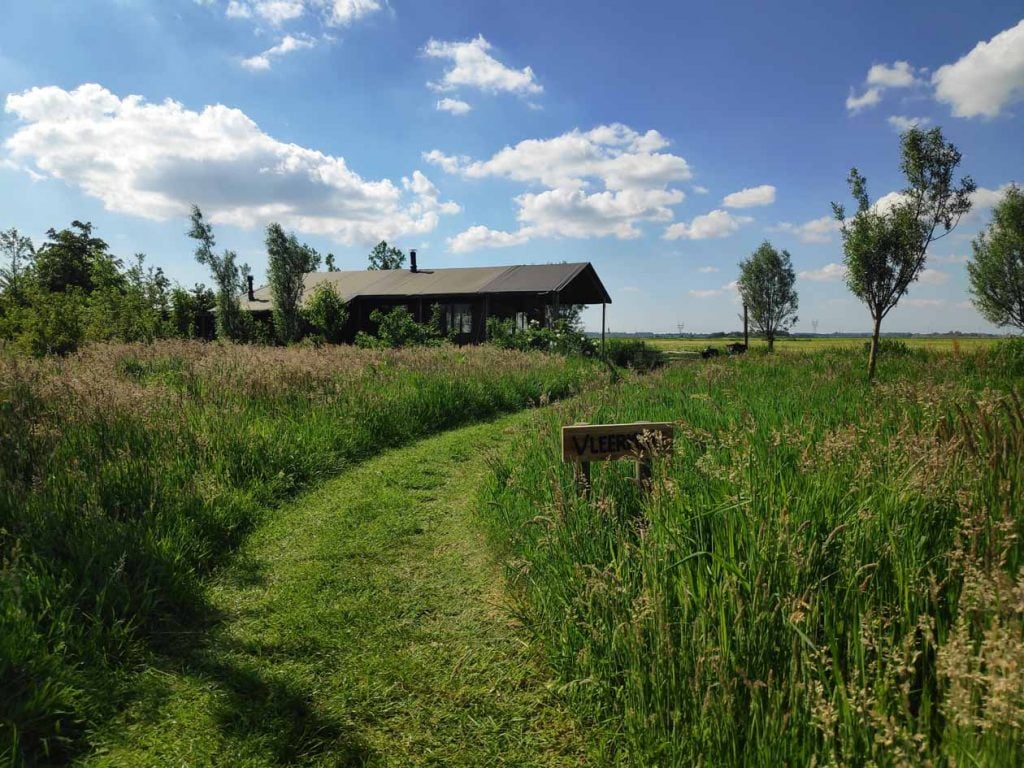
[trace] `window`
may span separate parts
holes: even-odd
[[[468,304],[451,304],[445,305],[443,315],[446,329],[460,335],[468,335],[472,333],[473,329],[472,306]]]
[[[521,331],[526,329],[528,326],[528,316],[526,312],[516,312],[515,319],[515,325],[516,329]]]

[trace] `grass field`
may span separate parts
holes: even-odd
[[[138,694],[139,670],[150,668],[155,657],[172,652],[213,619],[204,584],[271,506],[367,457],[436,432],[574,394],[595,377],[594,365],[537,354],[455,348],[378,352],[348,348],[280,349],[169,342],[142,346],[94,346],[71,358],[33,361],[10,356],[0,358],[0,622],[0,682],[0,764],[62,764],[88,746],[96,728]]]
[[[480,505],[520,597],[524,624],[534,633],[579,717],[615,731],[605,744],[606,765],[1020,765],[1024,760],[1024,419],[1020,369],[997,363],[984,351],[961,351],[955,354],[918,351],[882,359],[876,385],[865,382],[863,353],[843,350],[699,361],[555,406],[546,412],[547,427],[519,439],[518,447],[497,465]],[[577,422],[608,423],[645,419],[675,421],[678,438],[674,452],[657,458],[651,496],[638,492],[626,461],[594,468],[592,498],[578,495],[571,469],[560,461],[559,425]]]
[[[989,348],[999,340],[989,337],[974,337],[970,336],[952,337],[897,337],[887,336],[882,338],[900,341],[913,349],[923,349],[932,351],[955,352],[961,351],[966,352]],[[775,348],[780,351],[820,351],[828,349],[844,349],[861,350],[871,340],[867,338],[835,337],[795,337],[777,338]],[[724,349],[725,345],[734,342],[742,342],[742,335],[723,338],[667,338],[645,339],[646,343],[665,352],[678,352],[699,351],[709,346]],[[767,344],[762,339],[750,338],[750,349],[766,348]]]

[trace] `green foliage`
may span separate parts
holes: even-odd
[[[74,286],[63,292],[46,292],[34,286],[28,294],[28,304],[20,316],[20,326],[17,330],[17,345],[34,356],[57,355],[66,355],[75,351],[86,337],[85,320],[86,298],[81,288]]]
[[[593,356],[598,352],[597,343],[591,339],[580,329],[571,325],[569,320],[557,320],[554,328],[542,327],[537,322],[532,322],[524,329],[517,329],[513,320],[490,317],[487,323],[487,339],[489,343],[500,348],[524,351],[530,350],[541,351],[564,355]]]
[[[329,282],[323,282],[315,288],[307,300],[303,313],[306,321],[325,341],[336,344],[342,341],[344,330],[349,314],[347,303],[341,297],[337,292],[333,284]]]
[[[982,232],[973,242],[973,258],[967,265],[974,304],[986,319],[997,326],[1013,326],[1024,332],[1024,192],[1015,184],[1010,186],[1002,200],[993,208],[992,219],[986,232]]]
[[[611,338],[606,340],[606,360],[617,366],[643,372],[654,370],[666,364],[667,358],[664,352],[637,339]]]
[[[434,305],[430,322],[421,324],[416,321],[409,310],[403,306],[399,306],[386,313],[378,309],[370,313],[370,320],[378,326],[375,336],[362,331],[356,335],[355,344],[361,348],[392,349],[421,346],[436,346],[451,341],[442,329],[440,307]]]
[[[172,289],[170,297],[171,306],[170,319],[173,334],[181,338],[202,338],[209,339],[213,338],[214,324],[214,315],[213,310],[216,305],[216,297],[213,291],[200,284],[196,284],[191,291],[179,286]]]
[[[999,341],[989,351],[988,355],[990,362],[1007,374],[1020,377],[1024,376],[1024,338],[1013,338]]]
[[[954,174],[961,161],[961,154],[953,144],[945,141],[939,128],[925,132],[913,127],[901,136],[901,169],[907,182],[899,197],[887,207],[870,205],[866,179],[853,167],[848,177],[851,193],[858,206],[853,218],[847,221],[844,206],[833,203],[833,211],[841,226],[848,286],[852,293],[867,305],[873,321],[873,342],[869,356],[869,379],[874,377],[881,322],[920,275],[924,267],[928,247],[935,240],[948,234],[971,207],[970,196],[977,187],[969,176],[954,184]]]
[[[776,251],[766,239],[748,259],[740,263],[738,286],[743,302],[747,306],[752,325],[767,339],[769,351],[773,350],[776,336],[792,327],[797,321],[798,297],[794,287],[796,277],[788,251]]]
[[[1024,651],[1024,613],[1015,601],[1024,559],[1024,521],[1013,511],[1024,508],[1024,423],[1017,376],[986,363],[986,352],[898,358],[886,366],[885,379],[873,387],[855,373],[861,358],[855,349],[673,366],[633,387],[586,395],[539,414],[539,428],[523,431],[496,467],[479,503],[520,598],[518,614],[563,683],[560,689],[582,721],[616,724],[600,765],[689,766],[712,762],[715,766],[848,765],[1020,765],[1024,759],[1024,707],[1018,665]],[[592,464],[590,496],[579,495],[572,467],[561,462],[559,427],[576,422],[611,423],[641,419],[672,421],[678,426],[675,450],[655,457],[651,493],[639,493],[628,462]]]
[[[72,221],[71,228],[58,231],[51,228],[47,233],[48,240],[36,251],[33,267],[36,281],[42,289],[54,293],[61,293],[70,288],[79,288],[87,295],[97,287],[118,286],[120,262],[109,254],[107,243],[101,239],[92,237],[92,223],[76,221]]]
[[[264,509],[351,463],[442,429],[518,409],[545,396],[555,399],[577,393],[590,376],[586,366],[540,355],[522,355],[485,348],[410,350],[383,353],[338,346],[313,351],[160,341],[154,345],[94,346],[64,361],[0,358],[0,569],[0,753],[8,764],[70,764],[70,749],[88,747],[88,734],[131,699],[137,671],[180,668],[183,649],[196,646],[214,621],[201,582],[234,549]]]
[[[320,255],[308,245],[300,244],[294,234],[287,235],[278,223],[271,223],[266,230],[266,244],[268,255],[268,275],[273,301],[273,315],[275,327],[279,341],[286,344],[298,340],[302,330],[302,316],[299,308],[304,286],[304,276],[319,267]]]
[[[367,270],[393,270],[402,268],[406,260],[406,256],[404,252],[395,247],[389,247],[386,241],[382,241],[375,246],[368,256],[369,265]]]
[[[5,231],[0,231],[0,256],[7,266],[0,266],[0,295],[6,295],[17,301],[24,290],[26,280],[31,278],[31,269],[35,254],[35,250],[31,239],[20,234],[16,228]]]
[[[239,293],[247,289],[246,277],[249,273],[248,265],[236,265],[237,253],[226,249],[220,256],[214,252],[215,240],[212,225],[206,222],[201,211],[197,205],[193,205],[191,215],[188,236],[196,241],[195,257],[198,262],[210,268],[217,289],[216,308],[216,318],[217,336],[222,339],[237,341],[246,341],[250,324],[240,308]]]

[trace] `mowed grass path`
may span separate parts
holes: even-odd
[[[233,562],[209,588],[209,599],[222,616],[204,635],[182,637],[179,659],[146,673],[140,698],[92,742],[97,748],[86,764],[107,766],[206,765],[258,766],[579,765],[586,762],[582,735],[562,709],[509,612],[501,569],[488,550],[474,507],[488,456],[507,434],[534,424],[531,412],[455,430],[365,462],[278,511],[247,542]]]

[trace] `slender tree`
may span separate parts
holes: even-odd
[[[197,241],[195,256],[199,263],[209,266],[217,288],[216,323],[218,337],[238,341],[244,339],[246,326],[240,306],[239,294],[246,289],[246,279],[250,272],[248,264],[238,265],[236,253],[227,249],[219,256],[214,251],[215,239],[211,225],[206,222],[201,211],[197,205],[193,205],[190,221],[189,237]]]
[[[1016,185],[1011,185],[1004,197],[993,209],[992,219],[986,232],[982,232],[973,242],[973,258],[967,265],[974,304],[986,319],[998,326],[1013,326],[1024,332],[1024,192]]]
[[[21,235],[15,227],[9,230],[0,232],[0,251],[7,266],[0,267],[0,291],[9,294],[12,299],[18,301],[22,300],[23,288],[22,283],[34,257],[35,251],[32,241],[29,237]]]
[[[797,321],[798,297],[794,287],[796,275],[792,266],[790,254],[784,250],[779,252],[766,239],[748,259],[740,263],[738,286],[743,301],[748,308],[750,319],[755,328],[767,339],[769,351],[773,351],[776,335],[781,331],[786,331]]]
[[[312,248],[299,242],[294,234],[286,234],[279,224],[273,222],[266,229],[266,244],[268,255],[268,275],[273,301],[273,313],[275,329],[279,340],[286,344],[298,340],[302,329],[302,317],[299,309],[304,287],[304,276],[319,267],[320,255]]]
[[[388,270],[401,269],[406,261],[406,255],[398,248],[388,246],[387,242],[383,240],[373,248],[368,257],[369,265],[367,270]]]
[[[881,322],[919,277],[924,267],[928,245],[952,231],[971,205],[970,197],[976,187],[970,177],[963,177],[956,185],[953,174],[961,161],[961,154],[953,144],[945,141],[939,127],[927,132],[912,127],[901,136],[901,169],[908,184],[898,195],[888,196],[887,205],[870,205],[865,177],[854,167],[847,178],[851,193],[858,206],[854,218],[847,220],[843,205],[832,203],[834,214],[840,223],[847,271],[847,286],[867,306],[874,322],[868,365],[869,380],[875,376]]]

